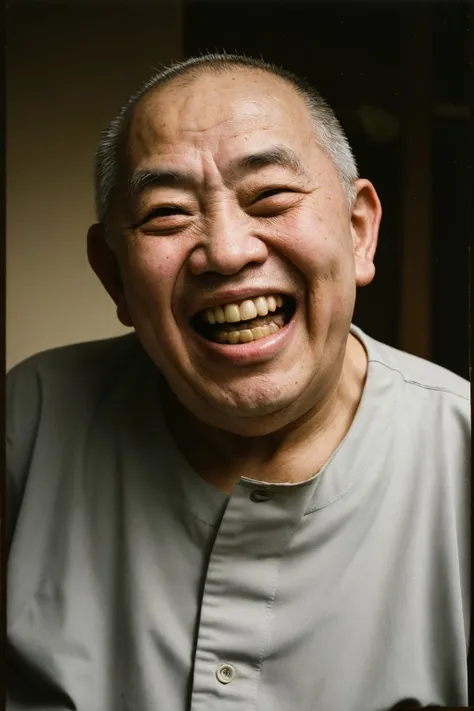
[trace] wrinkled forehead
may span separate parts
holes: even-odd
[[[152,90],[139,101],[132,114],[127,138],[129,167],[152,155],[187,147],[222,152],[236,141],[283,141],[302,151],[307,150],[308,142],[314,140],[313,126],[305,101],[288,82],[265,72],[240,70],[221,73],[206,71],[196,77],[177,78],[164,86]]]

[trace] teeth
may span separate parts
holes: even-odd
[[[253,341],[254,339],[253,335],[252,330],[248,329],[244,329],[239,332],[240,340],[241,343],[245,343]]]
[[[270,312],[274,312],[277,308],[281,308],[285,302],[281,295],[271,296],[260,296],[254,299],[248,299],[239,304],[228,304],[223,307],[216,307],[207,309],[201,313],[203,320],[211,324],[220,323],[236,323],[240,321],[252,320],[258,316],[264,317]]]
[[[239,322],[241,320],[239,307],[235,303],[226,305],[224,310],[226,322],[231,323]]]
[[[220,307],[215,307],[217,308],[213,309],[215,317],[217,323],[224,323],[226,319],[224,310]]]
[[[277,307],[277,303],[275,297],[271,296],[269,297],[267,297],[267,303],[269,311],[273,312],[275,311]]]
[[[214,324],[216,323],[216,319],[214,313],[215,312],[211,309],[207,309],[205,313],[205,320],[212,324]]]
[[[240,306],[240,320],[249,320],[253,319],[257,317],[257,309],[254,303],[250,300],[245,300]]]
[[[266,316],[268,313],[267,299],[265,297],[261,296],[256,299],[255,302],[256,309],[259,316]]]
[[[262,327],[256,327],[252,329],[237,330],[231,331],[219,331],[214,334],[215,340],[220,343],[228,343],[234,345],[241,343],[246,343],[258,340],[269,336],[276,332],[281,328],[275,323],[273,322]]]

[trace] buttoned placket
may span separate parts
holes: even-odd
[[[277,592],[280,561],[295,531],[300,524],[314,489],[313,481],[297,485],[264,485],[243,478],[236,486],[229,500],[215,539],[209,561],[204,586],[194,661],[193,686],[190,711],[238,711],[257,707],[259,676],[273,622],[272,607]]]

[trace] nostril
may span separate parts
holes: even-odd
[[[209,273],[221,276],[234,276],[248,267],[262,265],[268,257],[268,249],[265,243],[260,238],[248,233],[245,229],[241,232],[235,229],[229,229],[229,225],[223,225],[219,228],[214,225],[209,228],[204,242],[198,245],[191,254],[188,261],[190,272],[197,276]]]

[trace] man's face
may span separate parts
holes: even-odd
[[[136,106],[128,137],[127,171],[132,190],[130,202],[117,216],[117,257],[121,271],[126,309],[145,349],[162,372],[178,399],[201,420],[228,430],[250,435],[287,424],[305,413],[326,392],[340,372],[353,311],[358,264],[354,257],[354,229],[340,181],[332,162],[316,143],[312,123],[302,99],[282,80],[251,69],[223,74],[207,73],[186,84],[176,81],[148,95]]]

